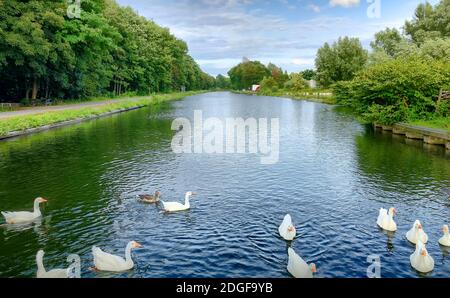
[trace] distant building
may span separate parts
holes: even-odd
[[[260,90],[261,86],[259,85],[253,85],[252,88],[253,93],[254,92],[258,92]]]
[[[314,89],[318,88],[317,87],[317,81],[315,80],[311,80],[307,81],[309,88]]]

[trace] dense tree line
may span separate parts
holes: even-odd
[[[186,43],[174,37],[168,30],[140,16],[129,7],[121,7],[112,0],[81,0],[80,17],[71,18],[68,14],[68,2],[64,0],[8,0],[0,2],[0,99],[12,101],[13,100],[45,98],[75,99],[103,95],[118,95],[128,92],[139,94],[185,90],[209,89],[215,85],[215,79],[203,72],[194,60],[189,56]]]
[[[246,58],[243,62],[234,67],[228,72],[230,78],[231,88],[238,90],[248,90],[255,84],[261,86],[261,93],[266,94],[273,93],[281,90],[294,91],[300,91],[308,89],[307,80],[315,79],[316,73],[314,70],[308,69],[302,72],[288,74],[286,71],[270,62],[267,66],[258,61],[251,61]]]

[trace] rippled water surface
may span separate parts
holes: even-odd
[[[43,206],[43,220],[31,226],[17,228],[4,225],[0,226],[0,277],[33,277],[36,271],[35,254],[40,248],[46,251],[44,262],[48,268],[67,266],[66,257],[73,252],[82,256],[82,277],[287,277],[287,246],[292,245],[306,260],[317,264],[319,277],[366,277],[368,255],[381,256],[383,277],[422,277],[410,267],[409,258],[415,248],[403,237],[414,221],[420,219],[430,237],[428,249],[436,262],[436,269],[426,277],[450,277],[449,251],[438,245],[442,225],[449,222],[450,208],[450,156],[443,149],[397,139],[388,134],[375,133],[359,124],[353,117],[335,107],[303,101],[222,93],[209,93],[151,108],[138,110],[81,124],[0,143],[0,210],[30,210],[35,196],[49,197],[49,202]],[[172,120],[178,117],[192,118],[196,109],[202,110],[205,117],[279,118],[281,127],[280,162],[274,165],[261,165],[259,155],[175,155],[170,146],[174,133],[171,129]],[[132,239],[144,244],[144,248],[133,251],[136,269],[122,274],[100,274],[90,272],[88,268],[92,266],[91,245],[97,245],[109,252],[123,254],[125,246]],[[192,201],[190,211],[174,214],[160,214],[158,208],[138,202],[135,195],[152,192],[157,189],[162,190],[164,200],[183,200],[183,194],[190,189],[200,194]],[[393,206],[398,209],[399,232],[389,235],[379,230],[375,224],[379,208]],[[292,244],[278,238],[277,228],[286,213],[293,215],[299,236]]]

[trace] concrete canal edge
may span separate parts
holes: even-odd
[[[116,110],[98,115],[82,118],[75,119],[61,122],[39,127],[18,131],[11,132],[5,135],[0,136],[0,141],[17,137],[27,135],[52,129],[58,128],[75,124],[104,117],[110,116],[116,114],[139,109],[145,107],[145,105],[140,105],[142,106],[137,106],[129,108]]]
[[[426,144],[446,147],[447,150],[450,150],[450,133],[446,131],[424,127],[411,125],[403,123],[394,124],[393,126],[387,126],[374,123],[374,127],[381,129],[384,131],[389,131],[396,135],[403,135],[408,139],[417,140],[421,140]]]

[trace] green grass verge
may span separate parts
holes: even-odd
[[[4,136],[12,132],[20,131],[55,124],[62,122],[79,119],[85,119],[90,118],[111,112],[129,109],[134,107],[154,105],[173,100],[178,100],[188,96],[203,93],[206,91],[192,91],[192,92],[161,94],[137,99],[129,99],[118,102],[106,104],[98,107],[88,107],[77,109],[71,109],[59,111],[54,111],[42,113],[41,114],[17,116],[0,120],[0,136]]]
[[[410,122],[407,124],[426,127],[436,129],[447,130],[445,131],[450,132],[450,117],[439,117],[441,118],[437,118],[430,120],[422,120]]]
[[[296,100],[304,100],[328,104],[336,104],[336,101],[333,95],[319,95],[319,93],[326,93],[329,91],[320,91],[308,92],[307,94],[303,94],[283,91],[279,91],[275,92],[263,92],[265,93],[260,92],[255,94],[259,96],[268,96],[279,97],[290,98]],[[250,91],[231,91],[234,93],[241,94],[254,95],[255,93]]]

